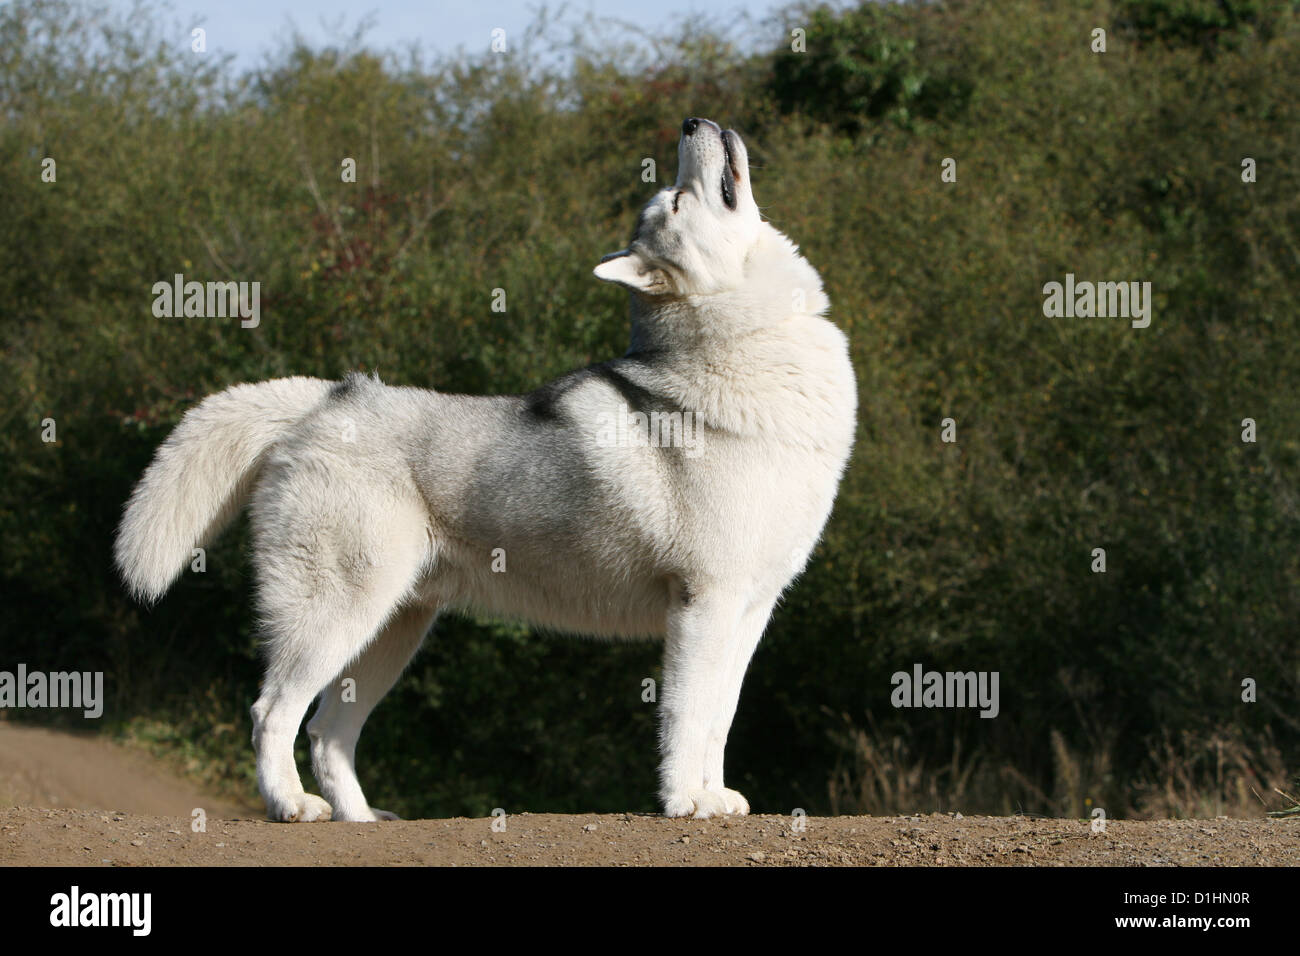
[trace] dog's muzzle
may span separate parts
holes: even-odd
[[[702,118],[687,118],[682,125],[682,138],[678,148],[684,160],[688,154],[688,141],[698,136],[716,135],[723,152],[723,165],[720,184],[723,201],[727,208],[735,210],[737,206],[736,186],[739,176],[736,158],[738,138],[734,132],[729,130],[724,131],[716,122]],[[701,157],[707,147],[694,149],[695,157]],[[686,165],[683,160],[682,171],[686,172]]]

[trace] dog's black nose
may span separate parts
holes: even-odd
[[[687,118],[682,125],[682,131],[684,135],[692,135],[698,127],[700,122],[697,118]]]

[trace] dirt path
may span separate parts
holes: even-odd
[[[492,819],[421,820],[376,824],[271,824],[259,818],[260,810],[212,798],[146,755],[104,740],[0,723],[0,865],[148,866],[153,865],[740,865],[749,866],[834,865],[927,866],[1144,865],[1300,865],[1300,820],[1109,821],[1104,833],[1091,833],[1089,821],[955,816],[806,818],[802,832],[788,816],[756,816],[735,820],[669,820],[653,815],[581,815],[521,814],[504,818],[504,830],[494,830]],[[193,832],[190,813],[197,806],[206,812],[206,831]]]
[[[253,820],[208,820],[206,833],[193,833],[188,818],[72,810],[22,809],[0,810],[0,863],[24,865],[443,865],[647,865],[850,866],[1235,865],[1294,865],[1300,862],[1300,827],[1286,820],[1249,820],[1109,822],[1106,834],[1092,834],[1084,821],[950,816],[808,818],[806,832],[793,832],[789,817],[762,816],[720,821],[668,820],[656,816],[523,814],[506,818],[504,832],[493,831],[490,819],[406,821],[378,824],[276,824]]]
[[[146,754],[94,735],[82,735],[23,726],[0,721],[0,807],[31,806],[50,808],[104,808],[143,814],[168,814],[200,807],[217,816],[250,815],[256,808],[208,795]]]

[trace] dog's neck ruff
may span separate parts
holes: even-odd
[[[788,238],[766,223],[767,232],[750,252],[745,266],[746,279],[739,288],[705,294],[657,295],[630,292],[631,353],[652,353],[719,348],[743,338],[747,333],[803,319],[825,316],[830,304],[824,292],[820,276]]]

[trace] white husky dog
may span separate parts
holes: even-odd
[[[678,181],[648,201],[628,248],[602,258],[594,275],[630,289],[631,342],[626,356],[568,374],[526,396],[474,397],[396,386],[355,374],[338,383],[302,377],[239,385],[209,397],[185,415],[134,489],[118,534],[115,559],[127,583],[142,600],[159,599],[192,556],[249,502],[267,656],[264,684],[252,712],[259,787],[273,821],[394,819],[369,805],[354,772],[355,748],[365,719],[406,667],[440,610],[471,609],[565,631],[620,638],[661,637],[666,641],[660,695],[660,796],[666,816],[747,814],[746,798],[723,785],[724,748],[747,666],[781,592],[802,569],[828,518],[855,431],[856,389],[845,336],[822,316],[829,306],[817,273],[782,234],[762,219],[752,196],[746,149],[740,138],[707,119],[686,119],[681,130]],[[294,760],[294,742],[309,704],[321,700],[308,726],[314,772],[325,799],[304,792]]]

